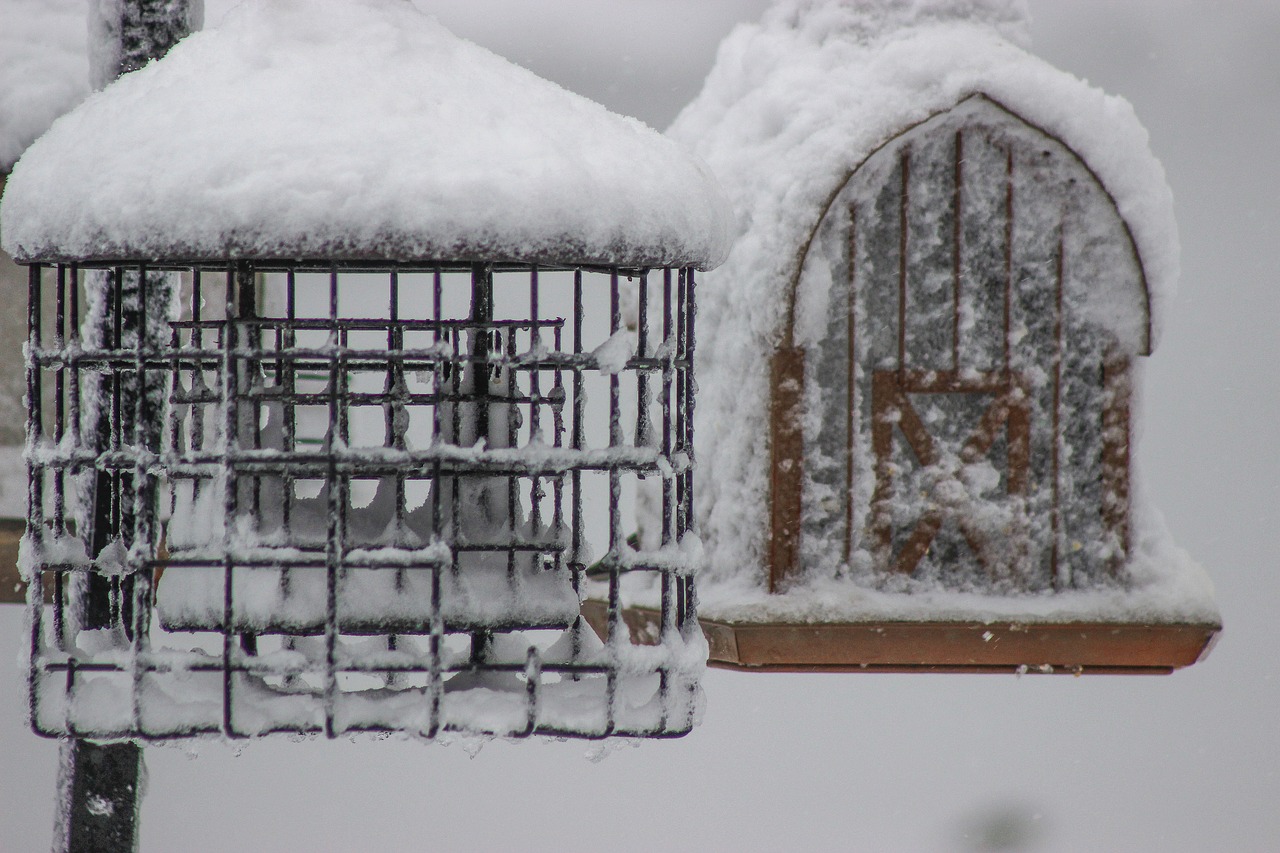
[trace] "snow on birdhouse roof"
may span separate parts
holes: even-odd
[[[0,27],[0,173],[7,172],[31,143],[43,133],[58,116],[89,94],[89,73],[86,46],[86,14],[83,0],[5,0],[4,25]]]
[[[257,0],[230,11],[218,27],[189,36],[160,61],[124,77],[59,120],[13,169],[2,210],[5,248],[19,258],[221,258],[241,256],[404,260],[425,259],[716,265],[728,249],[724,196],[704,164],[638,121],[617,115],[454,35],[403,0]]]
[[[724,268],[707,280],[703,306],[714,314],[721,308],[716,280],[734,288],[722,298],[735,326],[744,322],[773,342],[777,339],[785,287],[798,260],[797,253],[817,224],[832,193],[866,157],[904,130],[977,94],[984,94],[1064,142],[1087,163],[1113,198],[1134,236],[1151,295],[1154,332],[1178,278],[1178,243],[1171,196],[1162,167],[1150,151],[1148,135],[1127,100],[1106,93],[1028,53],[1027,17],[1022,0],[780,0],[757,23],[741,25],[725,39],[703,90],[675,121],[668,135],[687,143],[710,164],[728,194],[738,218],[738,238]]]

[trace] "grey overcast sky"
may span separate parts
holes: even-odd
[[[1163,510],[1177,540],[1208,568],[1217,585],[1227,631],[1209,661],[1167,678],[1023,678],[975,676],[804,676],[709,673],[706,721],[688,740],[621,750],[596,764],[583,759],[583,744],[489,745],[473,760],[463,750],[398,743],[257,743],[238,757],[223,745],[205,745],[195,761],[182,748],[148,749],[150,780],[143,815],[143,849],[196,851],[629,850],[1106,851],[1280,850],[1279,620],[1280,380],[1277,187],[1280,169],[1280,3],[1177,0],[1033,0],[1035,50],[1046,59],[1134,102],[1174,188],[1183,246],[1183,281],[1163,339],[1146,370],[1146,429],[1138,460],[1153,500]],[[664,128],[697,89],[725,32],[765,8],[761,0],[418,0],[458,32],[618,111]],[[0,725],[5,772],[0,774],[0,850],[43,850],[52,822],[54,747],[24,733],[16,703],[6,698]],[[20,634],[18,610],[4,607],[0,627],[15,645]],[[208,0],[211,21],[227,2]]]

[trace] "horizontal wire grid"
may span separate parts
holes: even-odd
[[[33,266],[30,271],[28,572],[32,613],[30,691],[35,729],[42,734],[161,739],[207,734],[406,732],[430,738],[447,731],[523,736],[674,736],[691,728],[704,649],[694,614],[693,558],[680,546],[691,526],[693,271],[479,264],[404,265],[228,264]],[[661,631],[635,646],[620,614],[628,585],[651,590],[661,602]],[[599,641],[579,612],[588,578],[608,596],[607,630]],[[634,536],[633,505],[648,490],[648,535]],[[41,296],[52,287],[55,317],[40,316]],[[40,605],[43,583],[53,586],[53,606]]]

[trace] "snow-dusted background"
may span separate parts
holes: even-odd
[[[1271,253],[1280,245],[1280,165],[1273,156],[1280,137],[1280,5],[1265,0],[1213,3],[1206,0],[1032,0],[1034,49],[1048,60],[1134,102],[1174,190],[1183,248],[1181,287],[1147,376],[1147,421],[1139,459],[1148,488],[1177,538],[1213,574],[1227,630],[1208,662],[1166,678],[708,674],[705,723],[686,740],[620,749],[597,764],[584,759],[584,744],[487,745],[473,760],[465,750],[397,742],[257,743],[240,754],[212,742],[192,761],[182,748],[148,748],[149,786],[141,821],[143,851],[585,850],[1268,851],[1280,849],[1280,679],[1276,678],[1280,633],[1280,484],[1280,284]],[[614,109],[663,128],[696,91],[720,40],[734,22],[758,16],[766,0],[418,0],[450,28]],[[16,669],[0,670],[0,851],[46,850],[51,835],[56,747],[25,732]],[[0,83],[9,86],[17,20],[33,8],[31,0],[0,0]],[[0,606],[0,642],[15,650],[22,637],[20,608]],[[208,0],[209,20],[215,21],[228,0]]]

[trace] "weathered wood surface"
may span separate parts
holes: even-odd
[[[1222,629],[1218,624],[1133,624],[1082,622],[1037,623],[925,622],[877,621],[829,624],[732,623],[701,619],[701,625],[709,643],[709,665],[746,671],[914,672],[1080,674],[1168,674],[1207,657]],[[642,642],[656,631],[658,612],[644,608],[627,608],[622,616],[636,642]],[[587,601],[582,612],[598,633],[604,636],[604,603]]]

